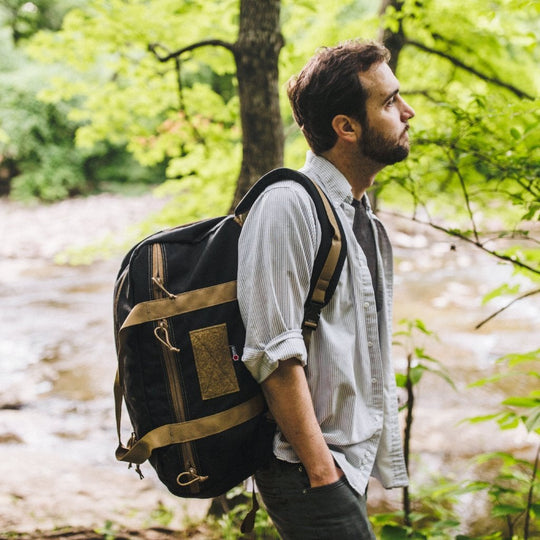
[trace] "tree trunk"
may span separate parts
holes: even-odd
[[[283,164],[284,135],[279,103],[278,72],[278,60],[280,51],[283,45],[283,39],[280,29],[280,0],[240,0],[240,19],[238,41],[233,45],[236,64],[243,138],[243,152],[242,163],[233,204],[233,208],[256,180],[264,173]]]
[[[405,44],[405,37],[401,21],[400,20],[397,32],[394,32],[388,28],[381,28],[379,35],[379,40],[382,41],[391,53],[391,58],[389,62],[390,67],[395,74],[396,71],[400,53]],[[403,0],[382,0],[380,6],[379,13],[382,17],[384,15],[388,7],[392,6],[398,13],[402,10]]]

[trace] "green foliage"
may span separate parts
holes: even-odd
[[[70,72],[50,80],[49,88],[39,95],[48,102],[70,101],[72,106],[70,118],[82,124],[77,130],[76,140],[79,147],[88,148],[105,139],[115,144],[125,144],[139,162],[145,165],[167,163],[167,177],[177,181],[174,189],[182,194],[182,199],[171,203],[172,225],[229,208],[241,157],[241,137],[234,60],[228,50],[214,47],[199,48],[176,69],[174,62],[161,63],[148,47],[154,44],[156,53],[163,54],[211,37],[234,43],[237,35],[238,1],[213,2],[210,10],[208,2],[197,1],[180,3],[163,0],[148,2],[138,0],[116,1],[94,0],[68,14],[60,32],[41,32],[33,38],[28,50],[32,57],[47,63],[58,63],[69,66]],[[283,31],[290,37],[282,56],[281,78],[285,79],[298,69],[324,34],[332,41],[338,41],[339,32],[328,15],[333,14],[348,29],[367,8],[352,0],[339,6],[332,2],[312,3],[283,2]],[[305,145],[296,132],[294,147],[298,148],[297,156],[305,153]],[[208,204],[217,197],[216,191],[220,192],[217,209]],[[187,188],[202,189],[206,192],[185,194]],[[290,125],[292,120],[283,94],[283,103]],[[224,204],[225,195],[231,198]],[[161,24],[165,16],[168,24]]]
[[[530,278],[538,279],[540,254],[529,222],[539,218],[539,102],[531,100],[540,87],[537,65],[540,58],[535,30],[539,7],[530,1],[495,0],[487,6],[480,0],[469,2],[404,0],[400,10],[389,9],[382,21],[387,28],[402,29],[406,38],[397,69],[404,94],[418,112],[413,122],[413,150],[408,161],[382,172],[377,190],[386,205],[399,205],[399,209],[473,242],[513,265]],[[230,52],[216,46],[194,50],[177,71],[173,62],[162,63],[148,48],[153,43],[160,55],[210,37],[233,42],[237,36],[238,2],[186,2],[126,0],[94,0],[69,13],[60,32],[41,32],[32,40],[29,51],[37,59],[69,65],[71,73],[53,79],[41,98],[54,102],[77,99],[69,117],[82,124],[75,133],[78,145],[88,148],[103,140],[126,144],[138,161],[146,165],[166,163],[168,178],[179,180],[187,174],[198,178],[197,187],[216,180],[208,173],[216,162],[227,171],[226,193],[234,193],[234,172],[239,170],[241,147],[233,58]],[[377,37],[381,23],[375,2],[294,2],[282,1],[282,21],[285,44],[280,60],[280,79],[283,84],[320,45],[331,45],[352,36]],[[300,167],[307,146],[293,122],[284,91],[282,101],[287,136],[286,163]],[[172,225],[207,213],[207,197],[196,194],[187,208],[184,200],[176,205]],[[520,281],[518,294],[527,285]],[[179,188],[184,194],[188,181]]]
[[[106,139],[127,144],[137,157],[146,164],[161,162],[165,157],[176,158],[186,154],[185,145],[202,144],[201,129],[205,129],[210,122],[227,122],[229,127],[237,120],[226,111],[224,100],[210,85],[199,85],[198,70],[202,68],[201,80],[212,80],[215,90],[221,90],[219,74],[229,79],[235,65],[230,54],[215,48],[200,49],[192,62],[186,62],[182,67],[182,89],[178,88],[178,76],[172,63],[161,64],[148,49],[149,44],[160,43],[172,49],[212,35],[219,29],[219,39],[234,39],[236,4],[230,0],[217,4],[213,10],[205,10],[202,2],[177,3],[169,0],[113,2],[94,0],[81,9],[70,12],[66,18],[61,32],[54,34],[41,32],[33,41],[28,51],[35,57],[47,62],[56,61],[68,64],[77,76],[56,79],[51,90],[42,94],[43,99],[55,101],[80,96],[80,100],[72,114],[80,120],[89,121],[77,134],[79,144],[89,146]],[[167,24],[161,24],[166,16]]]
[[[8,27],[10,29],[13,42],[17,43],[32,36],[38,31],[42,29],[58,30],[61,25],[62,19],[66,11],[73,8],[82,3],[80,0],[35,0],[31,2],[24,0],[0,0],[0,25]]]
[[[447,539],[461,523],[455,516],[454,508],[457,498],[455,485],[444,478],[437,477],[430,483],[426,482],[419,486],[415,486],[413,494],[408,488],[403,488],[403,498],[402,509],[391,513],[379,514],[372,517],[373,524],[381,539],[415,538],[420,539]],[[396,373],[396,385],[406,390],[407,398],[401,409],[405,409],[404,448],[406,463],[409,469],[410,457],[410,445],[412,437],[416,389],[426,371],[444,379],[455,390],[454,382],[441,362],[427,354],[422,342],[426,339],[435,339],[436,337],[420,319],[399,321],[402,329],[394,333],[394,344],[402,349],[407,359],[405,373]]]
[[[377,193],[386,205],[475,245],[499,259],[512,265],[521,278],[490,293],[487,300],[510,292],[515,296],[531,293],[530,283],[540,281],[540,256],[538,232],[540,192],[540,78],[536,67],[540,58],[537,29],[539,17],[538,3],[524,1],[497,0],[488,4],[479,0],[471,2],[435,1],[418,2],[405,0],[401,10],[388,10],[385,19],[388,28],[403,30],[406,45],[400,54],[397,73],[404,96],[416,110],[417,116],[411,120],[412,142],[410,156],[406,161],[380,173]]]
[[[103,186],[110,182],[146,183],[157,180],[165,174],[157,168],[151,170],[140,165],[124,150],[107,143],[102,143],[87,150],[76,149],[73,142],[77,125],[67,119],[65,108],[62,104],[43,103],[37,99],[32,88],[22,88],[16,83],[10,84],[5,78],[0,84],[0,126],[5,136],[0,139],[0,153],[5,163],[10,164],[16,173],[11,184],[11,194],[14,198],[24,200],[37,198],[46,201],[60,200],[74,194],[88,193],[98,186]]]
[[[437,360],[426,353],[425,347],[418,345],[420,336],[424,336],[435,339],[437,337],[426,326],[424,322],[419,319],[413,320],[403,320],[399,322],[400,326],[404,328],[394,333],[394,344],[401,348],[405,352],[407,359],[407,373],[396,373],[396,383],[398,387],[411,389],[419,383],[426,372],[432,373],[446,381],[451,387],[455,389],[455,385],[441,361]],[[403,407],[408,407],[406,403]]]
[[[164,527],[168,527],[173,519],[174,517],[174,510],[166,506],[160,501],[158,501],[157,507],[153,509],[150,514],[149,519],[150,522],[156,522]]]
[[[252,498],[251,494],[246,491],[241,487],[237,487],[230,491],[226,495],[227,499],[231,500],[241,496],[243,500],[248,502],[243,502],[234,506],[231,511],[216,519],[212,523],[212,527],[216,532],[216,538],[224,540],[235,540],[244,538],[253,538],[259,540],[272,540],[280,538],[267,513],[264,508],[259,508],[256,514],[253,532],[246,536],[240,532],[241,525],[249,511],[251,510]]]
[[[12,182],[12,193],[14,197],[22,199],[37,197],[49,201],[63,198],[82,189],[85,184],[83,156],[73,151],[71,140],[76,128],[67,121],[57,106],[42,103],[36,99],[31,91],[8,85],[3,80],[0,84],[0,114],[2,130],[7,135],[0,143],[0,153],[6,161],[13,163],[13,167],[21,171]]]
[[[377,514],[371,518],[381,540],[414,538],[430,540],[455,538],[464,540],[471,537],[460,534],[460,519],[456,512],[456,506],[462,496],[473,494],[476,498],[485,492],[489,504],[489,517],[483,525],[479,539],[529,539],[540,533],[540,505],[538,501],[538,490],[540,486],[540,441],[537,436],[540,432],[540,393],[538,389],[540,349],[529,352],[509,354],[499,360],[499,364],[503,369],[497,375],[478,381],[473,386],[483,386],[510,377],[528,379],[531,390],[528,394],[509,397],[503,400],[499,410],[491,414],[467,419],[472,423],[496,420],[501,430],[526,428],[537,447],[536,456],[532,462],[505,452],[485,453],[475,459],[476,466],[485,465],[488,477],[459,483],[438,477],[419,486],[413,485],[412,493],[404,488],[403,509],[391,513]],[[421,351],[420,358],[428,357],[430,366],[433,361],[418,344],[420,336],[433,337],[422,321],[401,321],[405,328],[396,332],[397,342],[407,353],[407,374],[397,376],[398,386],[406,388],[408,392],[406,425],[404,435],[407,462],[409,444],[412,433],[412,408],[414,404],[414,388],[420,380],[423,370],[415,371],[413,358]],[[442,378],[451,382],[447,373],[443,369]]]
[[[540,505],[537,492],[540,487],[540,392],[537,388],[540,377],[540,349],[531,352],[507,355],[498,360],[499,364],[504,364],[508,369],[495,376],[478,381],[474,386],[483,386],[497,381],[503,378],[520,378],[528,380],[532,389],[528,395],[511,396],[502,401],[500,409],[492,414],[470,418],[470,422],[475,423],[495,420],[502,430],[526,429],[537,449],[535,459],[532,463],[506,452],[486,453],[477,458],[478,463],[494,462],[498,464],[496,476],[487,482],[472,482],[466,487],[485,490],[491,503],[491,515],[499,520],[502,528],[506,529],[508,537],[531,538],[533,533],[540,534]]]
[[[98,534],[103,535],[103,540],[115,540],[120,531],[117,525],[111,520],[107,520],[103,527],[95,529],[95,532]]]
[[[98,187],[105,187],[110,183],[144,183],[160,181],[164,176],[163,167],[146,168],[142,166],[123,148],[108,142],[102,142],[90,148],[75,148],[74,141],[77,130],[82,125],[67,116],[71,106],[65,102],[47,103],[40,100],[35,96],[44,88],[47,78],[57,74],[69,76],[64,68],[50,69],[29,60],[20,48],[16,48],[8,37],[9,29],[0,25],[0,69],[2,73],[0,80],[0,165],[3,177],[11,180],[11,196],[21,200],[38,199],[49,201],[59,200],[74,194],[88,193]]]
[[[504,364],[507,368],[498,374],[476,382],[473,386],[483,386],[500,380],[504,378],[524,379],[529,382],[528,387],[532,388],[528,395],[512,396],[505,399],[501,402],[502,407],[498,411],[488,415],[473,417],[468,421],[475,423],[491,420],[496,421],[501,429],[513,429],[523,426],[528,432],[540,435],[540,392],[537,388],[540,377],[540,349],[520,354],[515,353],[507,355],[498,360],[498,364]]]

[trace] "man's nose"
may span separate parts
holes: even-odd
[[[403,99],[403,103],[402,116],[405,120],[405,121],[415,116],[415,112],[413,108],[406,102]]]

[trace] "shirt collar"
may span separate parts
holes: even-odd
[[[306,158],[306,162],[301,171],[308,176],[322,185],[325,189],[329,197],[335,205],[340,205],[344,202],[351,204],[353,200],[351,186],[345,177],[333,164],[323,157],[316,155],[309,149]]]

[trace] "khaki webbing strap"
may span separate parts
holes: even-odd
[[[330,282],[334,274],[339,258],[341,247],[341,233],[333,211],[326,196],[320,187],[314,181],[314,184],[320,194],[330,222],[333,228],[334,232],[332,239],[331,247],[324,265],[313,292],[311,300],[320,304],[324,304],[326,292]]]
[[[331,280],[336,270],[340,256],[342,240],[340,229],[335,217],[334,213],[326,196],[322,189],[314,182],[313,183],[320,194],[329,220],[334,231],[332,238],[331,245],[325,263],[314,288],[310,301],[319,304],[320,306],[324,305],[327,290]],[[303,325],[302,334],[307,350],[309,351],[312,332],[317,329],[317,321],[306,319]]]
[[[189,291],[168,297],[151,300],[140,303],[134,306],[122,325],[120,332],[127,327],[171,317],[193,311],[229,302],[236,300],[236,281],[231,281],[225,283]]]
[[[178,443],[183,443],[221,433],[253,418],[265,410],[265,403],[261,393],[253,398],[233,408],[209,416],[180,423],[161,426],[147,433],[130,448],[120,445],[115,452],[117,460],[131,463],[140,464],[149,458],[154,449]]]
[[[116,421],[117,435],[119,447],[123,446],[122,445],[121,440],[121,417],[122,413],[123,393],[121,381],[122,376],[119,369],[117,369],[114,384],[114,389],[113,391],[115,403],[115,415]]]

